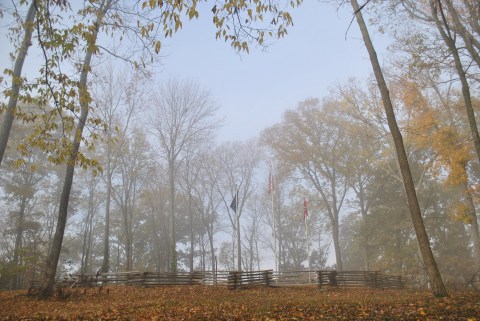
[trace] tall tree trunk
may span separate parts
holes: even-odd
[[[470,229],[473,246],[474,252],[474,256],[475,268],[476,272],[480,271],[480,243],[479,228],[477,216],[474,202],[470,191],[466,182],[465,182],[462,187],[464,191],[464,197],[465,195],[467,205],[470,222]]]
[[[9,99],[5,114],[0,130],[0,165],[2,162],[7,145],[15,114],[19,95],[21,82],[20,81],[24,62],[27,55],[28,49],[31,44],[32,35],[34,28],[34,20],[37,14],[36,7],[36,0],[32,0],[25,19],[24,28],[25,33],[14,66],[12,78],[12,86],[9,95]]]
[[[82,255],[81,262],[81,273],[85,274],[88,273],[88,266],[90,254],[91,242],[92,229],[94,210],[94,195],[95,191],[93,186],[93,182],[90,181],[89,187],[90,187],[88,203],[87,216],[85,220],[85,225],[83,243]],[[91,180],[93,181],[93,176]]]
[[[90,221],[88,226],[88,230],[86,232],[85,254],[83,274],[87,274],[91,273],[91,259],[92,255],[91,251],[92,239],[92,221]],[[89,218],[92,219],[92,218],[93,217]]]
[[[200,270],[205,271],[206,269],[206,258],[205,237],[205,233],[203,233],[198,235],[198,242],[200,250],[199,257],[200,255]]]
[[[159,265],[160,259],[160,240],[158,236],[158,233],[156,219],[155,217],[156,215],[153,204],[152,203],[152,208],[151,212],[152,218],[151,217],[152,223],[152,227],[151,231],[152,231],[151,239],[153,240],[154,244],[154,255],[153,255],[155,262],[154,260],[155,270],[156,272],[160,272],[160,263]]]
[[[364,268],[365,271],[369,271],[369,249],[368,226],[368,211],[367,206],[365,200],[365,193],[363,184],[360,176],[357,176],[358,182],[358,197],[360,205],[360,210],[362,218],[361,225],[361,243]]]
[[[207,207],[206,209],[201,211],[202,217],[202,221],[206,231],[209,243],[210,248],[211,260],[212,271],[215,271],[216,265],[215,267],[216,261],[215,250],[214,246],[213,233],[213,223],[207,220],[205,216],[206,212],[208,213],[209,209]],[[213,213],[214,212],[213,205],[211,205],[211,213]]]
[[[83,243],[82,250],[81,263],[80,270],[81,274],[86,274],[85,269],[87,257],[86,251],[87,245],[87,237],[88,231],[87,233],[88,228],[88,224],[86,221],[83,236]],[[88,218],[87,219],[88,221]]]
[[[27,200],[27,196],[21,196],[20,207],[17,220],[16,238],[15,242],[14,253],[12,263],[13,266],[16,270],[14,275],[12,288],[17,289],[21,288],[20,279],[21,281],[21,276],[19,268],[20,257],[20,253],[22,246],[23,235],[24,229],[25,213]]]
[[[132,271],[132,218],[130,206],[128,201],[129,197],[129,193],[125,191],[125,196],[124,194],[125,199],[121,206],[122,206],[122,210],[124,230],[124,234],[125,242],[124,241],[125,249],[126,260],[125,267],[125,271]]]
[[[236,234],[237,240],[237,270],[240,271],[242,270],[242,266],[241,251],[240,224],[240,215],[236,213],[238,210],[239,212],[239,207],[238,196],[237,198],[237,210],[235,211],[236,221],[236,225],[237,235]]]
[[[106,186],[105,213],[105,223],[103,249],[103,260],[101,269],[103,273],[108,273],[110,269],[110,241],[109,243],[110,235],[110,207],[112,191],[112,180],[111,157],[112,153],[111,149],[111,134],[109,137],[107,144],[107,160],[106,173],[107,179]]]
[[[277,217],[276,227],[278,232],[277,234],[278,254],[278,270],[280,271],[283,269],[280,267],[284,266],[285,262],[284,256],[285,257],[284,251],[283,236],[282,221],[281,217],[282,213],[278,205],[276,209],[276,219]],[[276,203],[279,204],[279,202]]]
[[[133,264],[132,263],[132,240],[130,231],[127,231],[126,234],[126,271],[132,271]]]
[[[208,228],[207,227],[207,232],[209,241],[211,256],[212,271],[215,270],[216,266],[216,259],[214,243],[213,236],[213,232]]]
[[[370,269],[369,259],[368,230],[368,209],[365,193],[365,189],[363,184],[361,175],[357,175],[358,190],[355,189],[358,199],[360,209],[360,213],[362,217],[360,224],[360,235],[362,252],[363,266],[364,271],[369,271]]]
[[[259,255],[258,240],[259,237],[257,228],[255,232],[256,236],[256,237],[254,241],[254,249],[253,254],[255,258],[256,264],[258,271],[260,268],[260,259]]]
[[[175,273],[177,270],[177,259],[176,248],[175,225],[175,183],[174,179],[175,173],[175,162],[172,160],[170,160],[168,165],[169,167],[169,178],[170,200],[169,227],[170,256],[170,272]]]
[[[250,271],[253,271],[254,261],[255,256],[254,251],[254,229],[252,228],[249,241],[249,262],[248,267]]]
[[[447,296],[447,292],[443,282],[431,249],[428,236],[423,221],[408,160],[403,142],[402,136],[397,124],[392,102],[389,93],[375,50],[358,4],[357,0],[351,0],[351,4],[356,16],[357,22],[360,28],[365,45],[367,49],[381,95],[389,126],[394,142],[398,160],[400,167],[404,185],[411,215],[412,222],[414,227],[424,263],[431,283],[433,295],[438,297]]]
[[[190,251],[189,258],[190,272],[193,272],[194,266],[194,245],[195,247],[194,238],[194,232],[193,219],[192,206],[192,202],[191,189],[189,189],[188,201],[189,213],[190,236]]]
[[[55,275],[56,273],[63,240],[67,217],[69,198],[72,185],[75,165],[70,165],[70,162],[67,166],[60,202],[60,204],[56,228],[49,254],[47,258],[45,270],[43,275],[41,297],[46,298],[50,297],[53,293],[53,288],[55,280]],[[79,141],[72,149],[69,161],[75,162],[76,156],[80,145]],[[77,132],[82,131],[85,123],[79,123],[77,127]],[[82,115],[80,119],[83,119]]]
[[[369,263],[369,249],[368,228],[368,217],[362,213],[361,232],[362,236],[361,237],[362,247],[363,251],[362,252],[364,267],[364,271],[369,271],[370,268]]]
[[[75,167],[83,133],[84,127],[88,118],[90,97],[87,87],[87,82],[88,74],[91,68],[91,62],[94,52],[99,30],[106,12],[110,6],[111,0],[104,0],[98,12],[94,25],[94,30],[91,38],[87,45],[87,52],[83,61],[79,84],[79,99],[81,111],[75,131],[73,141],[68,159],[62,191],[60,199],[59,210],[54,238],[47,258],[45,270],[43,274],[42,287],[39,295],[43,298],[47,298],[52,296],[56,273],[62,245],[67,218],[69,199],[73,181]]]
[[[332,232],[334,247],[336,259],[336,268],[339,272],[343,270],[343,264],[341,255],[341,251],[339,241],[339,230],[338,217],[338,213],[335,220],[332,220]]]

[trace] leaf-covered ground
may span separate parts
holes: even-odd
[[[252,289],[232,291],[222,287],[210,287],[204,286],[182,287],[140,288],[123,286],[106,288],[101,291],[97,288],[85,290],[81,289],[68,292],[64,298],[54,298],[50,300],[39,300],[29,297],[23,291],[7,292],[0,292],[0,320],[476,320],[480,321],[480,292],[452,292],[448,298],[433,298],[429,292],[417,292],[405,290],[337,289],[320,290],[316,287],[270,288],[260,287]]]

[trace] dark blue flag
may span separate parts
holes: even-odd
[[[236,195],[235,195],[230,205],[230,207],[236,214],[237,206],[237,202]]]

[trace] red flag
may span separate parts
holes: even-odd
[[[307,219],[308,215],[307,205],[307,201],[304,195],[304,205],[303,203],[304,207],[304,222]]]
[[[270,171],[269,175],[268,190],[268,194],[271,194],[272,193],[274,188],[273,177],[271,171]]]

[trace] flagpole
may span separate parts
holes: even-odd
[[[273,196],[274,191],[272,191],[271,196],[271,204],[273,221],[274,247],[275,265],[276,272],[277,271],[279,271],[278,264],[278,258],[277,245],[276,226],[276,217],[274,209],[274,194]]]
[[[239,214],[240,204],[238,196],[238,188],[236,185],[236,211],[234,211],[236,216],[237,228],[237,255],[238,253],[237,262],[237,270],[240,271],[242,270],[241,265],[241,252],[240,233],[240,223]]]
[[[310,251],[309,236],[308,229],[307,220],[305,217],[305,230],[307,246],[307,259],[308,263],[309,279],[309,284],[311,281],[310,273],[311,271],[311,262]]]

